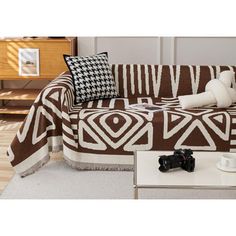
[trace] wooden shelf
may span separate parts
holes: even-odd
[[[1,73],[0,76],[0,80],[52,80],[65,71],[69,71],[63,57],[63,54],[72,55],[77,55],[77,37],[63,38],[57,39],[55,38],[53,39],[42,37],[38,38],[13,38],[0,40],[0,69]],[[24,48],[32,48],[39,49],[40,54],[39,58],[39,62],[40,76],[19,76],[19,49]]]
[[[40,93],[40,89],[1,89],[0,92],[0,100],[35,100],[39,93]]]
[[[3,106],[5,107],[1,106],[3,107],[0,106],[0,114],[28,114],[30,108],[29,107],[17,106]]]

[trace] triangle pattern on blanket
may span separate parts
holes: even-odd
[[[191,123],[191,124],[177,141],[175,147],[175,149],[184,148],[190,148],[194,150],[200,150],[198,149],[205,150],[216,150],[216,146],[215,143],[207,130],[201,121],[197,120],[196,120]]]
[[[206,123],[220,138],[224,140],[228,140],[229,136],[230,128],[230,117],[228,113],[226,112],[213,112],[215,113],[205,114],[207,115],[203,116],[203,119]]]
[[[78,140],[80,145],[84,148],[92,149],[97,150],[106,150],[107,148],[106,146],[99,136],[82,120],[80,120],[78,126],[78,132],[79,136],[80,136]]]
[[[226,117],[222,114],[218,115],[213,115],[208,118],[212,121],[210,122],[213,122],[216,127],[217,125],[217,129],[218,127],[222,132],[223,133],[225,134],[226,132]]]
[[[34,129],[33,128],[32,140],[32,144],[34,145],[40,141],[43,140],[44,137],[46,137],[48,131],[52,130],[56,128],[55,124],[53,122],[53,118],[43,107],[39,107],[36,113]]]
[[[170,114],[171,116],[171,120],[170,118],[171,122],[174,122],[182,118],[180,117],[182,116],[174,114]]]
[[[185,116],[181,114],[179,114],[168,112],[168,125],[167,132],[168,132],[174,128],[175,127],[179,125],[185,118]]]
[[[192,119],[191,115],[182,113],[175,111],[168,111],[168,110],[163,112],[164,118],[163,136],[165,140],[171,137],[176,134],[179,130],[183,129],[191,120]]]
[[[186,138],[183,142],[182,145],[190,146],[194,145],[199,146],[208,146],[209,144],[209,143],[202,132],[201,131],[199,127],[197,125],[192,131]]]
[[[44,133],[45,131],[45,127],[47,127],[51,125],[53,125],[53,123],[49,120],[47,118],[43,113],[40,113],[39,118],[39,124],[40,124],[37,130],[37,137],[38,137]]]
[[[57,92],[52,93],[49,97],[56,101],[57,103],[59,100],[59,91],[55,91]]]
[[[46,98],[47,102],[50,102],[52,106],[57,106],[58,102],[59,102],[60,96],[61,95],[59,91],[56,91],[52,90],[46,95],[45,100]]]
[[[224,119],[223,115],[218,115],[213,117],[212,118],[216,121],[217,121],[222,124],[223,122],[223,117]]]

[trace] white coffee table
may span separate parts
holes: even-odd
[[[177,169],[163,173],[158,170],[159,166],[158,160],[160,155],[168,155],[173,154],[173,152],[167,151],[135,151],[134,166],[134,195],[135,199],[142,198],[216,198],[236,198],[236,173],[230,173],[221,171],[217,169],[216,164],[223,153],[217,152],[194,152],[193,155],[195,159],[195,171],[190,173],[181,169]]]

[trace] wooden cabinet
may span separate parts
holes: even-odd
[[[4,105],[6,100],[35,100],[35,99],[40,91],[40,89],[23,89],[25,88],[14,89],[4,88],[4,80],[17,80],[15,81],[24,80],[32,81],[35,80],[53,80],[57,76],[68,69],[64,61],[63,54],[77,55],[77,37],[57,38],[49,38],[43,37],[41,38],[10,38],[0,39],[0,79],[1,83],[0,94],[0,100],[2,100],[3,104],[0,108],[0,114],[27,114],[29,108],[20,106],[14,107],[9,107]],[[19,49],[38,49],[39,59],[39,75],[35,76],[23,75],[23,76],[19,74]]]

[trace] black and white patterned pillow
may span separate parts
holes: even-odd
[[[103,53],[92,56],[88,56],[84,57],[64,55],[65,61],[72,75],[75,88],[75,103],[79,103],[93,100],[118,97],[118,95],[115,83],[110,66],[108,60],[107,53]]]

